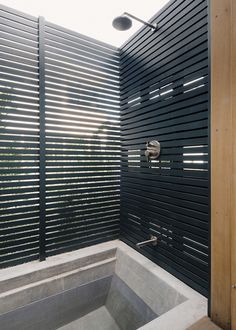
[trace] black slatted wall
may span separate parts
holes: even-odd
[[[0,263],[2,267],[37,259],[39,254],[39,156],[39,74],[38,51],[38,20],[28,15],[21,15],[0,5],[0,150]]]
[[[0,185],[0,268],[40,258],[44,259],[46,255],[54,254],[112,239],[118,237],[119,227],[120,148],[119,105],[119,53],[115,48],[52,24],[0,5]]]
[[[139,251],[144,254],[197,290],[206,295],[208,294],[209,262],[208,240],[209,232],[208,125],[208,32],[207,1],[203,0],[186,1],[178,0],[169,2],[165,8],[152,19],[153,24],[157,22],[159,29],[155,32],[146,27],[142,29],[121,48],[120,55],[121,77],[121,111],[122,157],[121,206],[121,235],[123,240],[132,246],[141,241],[148,239],[150,234],[157,236],[160,244],[156,247],[148,246]],[[161,157],[148,163],[144,154],[146,141],[157,140],[161,143]]]
[[[47,254],[51,254],[113,239],[118,236],[119,230],[120,206],[120,129],[119,106],[119,53],[111,47],[55,25],[47,23],[45,31],[46,104],[46,236]]]

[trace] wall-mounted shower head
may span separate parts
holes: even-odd
[[[133,15],[126,12],[124,12],[123,15],[117,17],[113,20],[112,24],[114,28],[120,31],[124,31],[129,29],[132,25],[132,21],[130,18],[134,19],[148,26],[155,31],[156,29],[157,31],[157,25],[153,25],[140,19]]]
[[[121,16],[117,17],[113,20],[112,24],[114,28],[120,31],[124,31],[129,29],[130,27],[131,29],[132,24],[132,20],[129,18],[125,16]]]

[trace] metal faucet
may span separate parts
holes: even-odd
[[[154,246],[156,246],[158,242],[157,237],[152,235],[150,235],[150,239],[142,242],[137,243],[136,245],[139,249],[140,248],[146,245],[151,244]]]

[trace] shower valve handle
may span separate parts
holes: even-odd
[[[146,145],[145,156],[146,156],[148,161],[151,160],[157,159],[160,155],[160,150],[161,150],[159,141],[154,140],[153,141],[147,142]]]

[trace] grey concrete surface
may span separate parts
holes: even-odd
[[[0,294],[4,292],[28,285],[36,282],[68,272],[79,269],[86,266],[106,260],[115,257],[116,252],[116,248],[106,249],[99,249],[95,254],[95,250],[91,247],[88,247],[86,252],[81,250],[67,253],[51,257],[44,261],[40,263],[36,261],[13,267],[5,269],[0,270]]]
[[[113,275],[115,266],[116,258],[111,258],[86,266],[77,269],[69,272],[63,273],[59,275],[47,278],[47,279],[29,284],[0,294],[0,314],[8,312],[31,303],[45,298],[62,292],[69,289],[74,288],[89,282],[94,281],[107,276]]]
[[[116,323],[108,311],[105,306],[103,306],[96,310],[79,319],[68,324],[62,327],[58,328],[58,330],[121,330]]]
[[[125,244],[121,242],[118,244],[117,255],[116,269],[115,273],[123,279],[122,274],[126,275],[124,280],[137,295],[141,296],[144,301],[160,316],[137,330],[185,330],[203,317],[207,315],[207,299],[194,290],[142,255]],[[159,309],[160,312],[161,304],[158,299],[161,295],[157,296],[152,294],[152,291],[157,292],[155,291],[166,292],[167,298],[169,289],[171,293],[169,297],[174,293],[173,298],[175,294],[173,291],[177,292],[176,298],[182,300],[177,305],[175,300],[174,306],[161,315],[157,313]],[[136,279],[141,278],[142,280],[135,281],[135,274],[141,276],[136,276]],[[125,263],[122,255],[129,260]],[[142,274],[138,272],[143,268]],[[165,299],[161,301],[166,304]],[[146,289],[148,293],[144,294]],[[155,305],[158,309],[155,311]],[[130,272],[132,276],[129,277]],[[168,298],[166,300],[168,303]]]
[[[61,293],[33,303],[10,312],[0,315],[0,330],[54,330],[77,319],[82,317],[92,311],[97,309],[105,304],[111,281],[111,276],[83,285],[77,288],[68,290]]]
[[[135,294],[118,276],[114,275],[112,278],[110,290],[108,292],[106,303],[106,307],[119,326],[123,330],[135,330],[156,318],[157,314],[147,305],[144,302],[140,297]]]
[[[149,267],[138,262],[138,255],[136,258],[132,258],[125,252],[121,250],[117,250],[117,257],[116,268],[115,272],[127,285],[129,287],[141,297],[147,305],[151,307],[154,312],[158,315],[161,315],[183,302],[188,299],[176,288],[170,285],[166,280],[159,277],[155,274],[151,272]]]
[[[40,263],[34,262],[0,271],[0,330],[53,330],[63,325],[71,322],[104,305],[114,273],[153,311],[160,316],[142,326],[139,330],[184,330],[207,314],[207,299],[161,268],[122,242],[115,240],[85,248],[72,252],[48,258],[45,262]],[[130,290],[122,290],[121,286],[117,285],[116,292],[112,294],[116,299],[117,303],[109,307],[112,314],[123,328],[130,322],[128,318],[135,319],[135,311],[139,316],[139,310],[145,310],[145,305],[138,308],[139,304],[135,302],[133,306],[129,305],[137,299],[129,300],[127,295]],[[102,289],[102,295],[100,289],[84,289],[89,282],[96,283],[103,278],[110,278],[106,285],[106,289]],[[126,323],[122,324],[118,319],[125,315]],[[127,309],[119,309],[123,300]],[[92,293],[92,298],[87,297],[88,292]],[[118,297],[118,287],[120,292]],[[10,284],[6,285],[8,280]],[[132,330],[128,328],[124,330]]]

